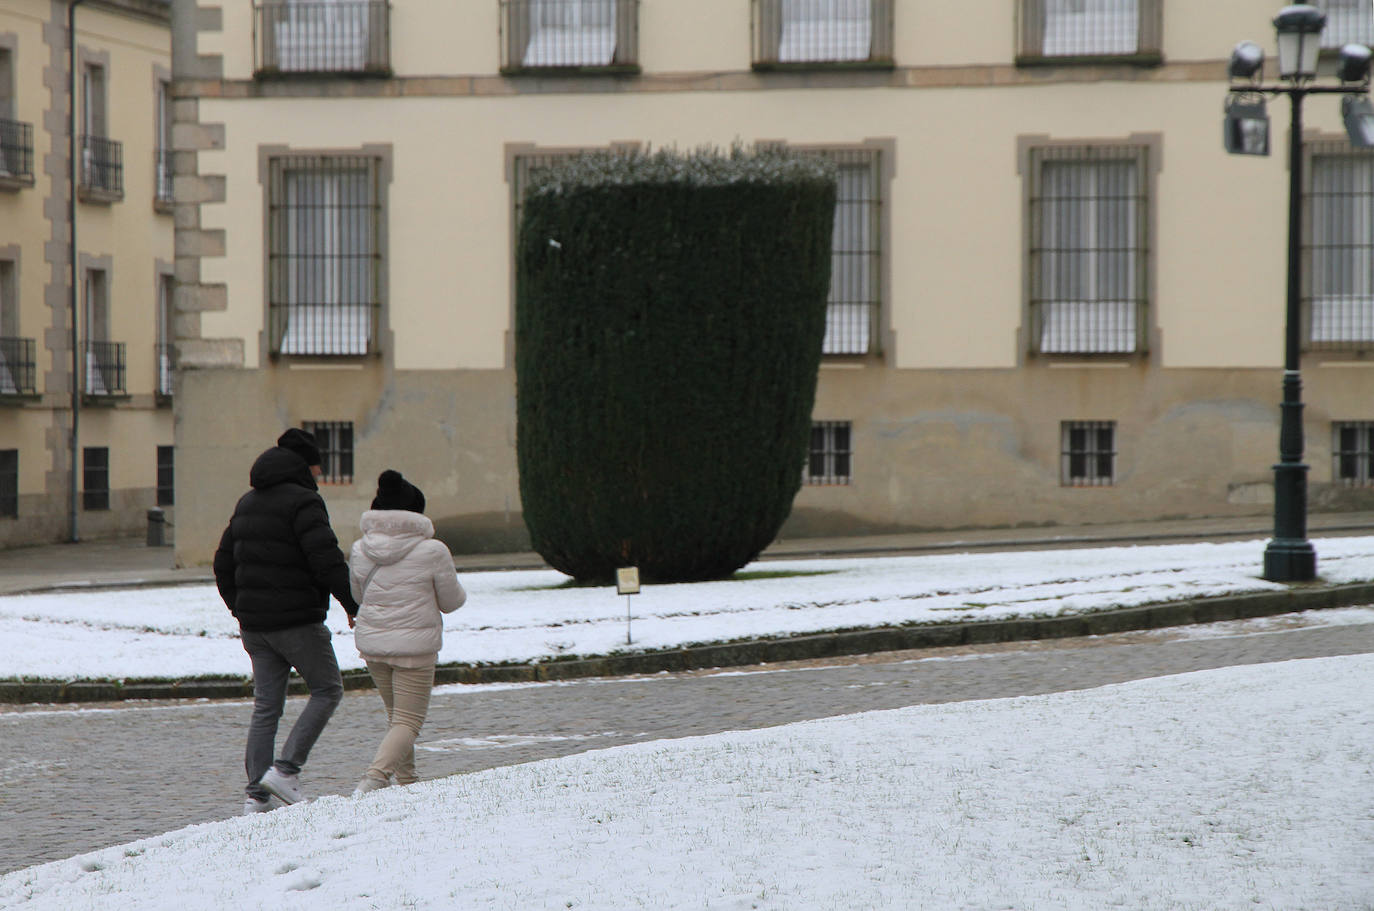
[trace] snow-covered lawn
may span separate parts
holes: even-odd
[[[73,909],[526,909],[1101,909],[1367,909],[1374,906],[1374,721],[1369,702],[1374,656],[1361,655],[1216,670],[1054,695],[901,709],[707,737],[639,744],[421,783],[355,798],[334,796],[263,815],[206,824],[0,876],[0,908]]]
[[[1265,540],[1243,542],[851,559],[773,561],[751,564],[733,581],[646,587],[628,602],[611,588],[568,588],[566,577],[552,571],[473,573],[461,577],[469,592],[469,605],[447,618],[442,662],[470,664],[534,661],[559,656],[584,656],[758,637],[877,626],[1076,613],[1206,596],[1283,588],[1259,578]],[[199,676],[248,676],[251,668],[237,638],[237,626],[210,585],[167,588],[23,595],[0,598],[0,678],[175,678]],[[1339,537],[1319,540],[1319,571],[1326,582],[1374,581],[1374,537]],[[361,668],[342,610],[336,606],[330,617],[341,667]]]

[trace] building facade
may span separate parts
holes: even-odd
[[[515,455],[512,244],[524,180],[550,158],[584,149],[777,143],[834,159],[839,175],[830,316],[804,484],[783,535],[1122,521],[1266,513],[1271,510],[1285,326],[1286,157],[1228,157],[1219,131],[1230,48],[1244,38],[1272,47],[1274,5],[1256,0],[1014,0],[697,0],[486,0],[444,5],[415,0],[263,0],[251,5],[173,0],[176,257],[176,455],[195,470],[178,481],[177,559],[205,563],[256,454],[287,425],[311,426],[326,441],[327,498],[342,538],[348,539],[382,469],[395,466],[425,489],[439,531],[457,551],[495,551],[524,546]],[[1374,409],[1374,157],[1346,143],[1337,104],[1308,103],[1303,376],[1312,509],[1368,508]],[[1328,44],[1372,40],[1367,4],[1329,0]]]
[[[0,547],[142,532],[149,508],[173,508],[172,312],[174,257],[170,147],[170,7],[154,0],[92,0],[74,5],[56,0],[0,0]]]

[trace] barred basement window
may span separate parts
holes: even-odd
[[[1369,486],[1374,483],[1374,421],[1356,422],[1333,422],[1333,441],[1332,445],[1333,463],[1333,481],[1349,486]]]
[[[1061,485],[1066,486],[1110,486],[1114,480],[1115,443],[1115,422],[1091,421],[1073,421],[1061,423]]]
[[[846,485],[852,482],[852,424],[847,421],[813,422],[811,433],[810,449],[804,482],[811,485]]]
[[[321,451],[323,475],[322,480],[327,483],[351,483],[353,479],[354,461],[353,434],[353,422],[303,422],[303,429],[313,434]]]
[[[275,157],[269,162],[268,191],[269,221],[268,304],[272,352],[287,355],[367,355],[372,349],[381,296],[381,276],[379,158],[361,155]]]
[[[1148,268],[1149,243],[1148,148],[1141,146],[1049,146],[1030,150],[1029,245],[1031,346],[1040,354],[1128,354],[1142,350],[1146,310],[1149,301]]]
[[[18,449],[13,449],[0,450],[0,517],[9,518],[18,518]]]
[[[881,295],[881,262],[882,258],[881,217],[882,193],[880,152],[873,149],[835,149],[815,152],[838,166],[838,187],[832,244],[831,280],[827,310],[827,323],[822,352],[826,355],[862,355],[876,351]]]
[[[156,462],[157,477],[156,500],[156,506],[169,506],[174,505],[174,446],[156,446]]]
[[[109,449],[105,447],[84,447],[83,452],[83,509],[90,511],[110,510],[109,464]]]
[[[1374,343],[1374,152],[1353,149],[1345,139],[1307,143],[1311,158],[1310,183],[1307,189],[1310,221],[1306,227],[1310,282],[1306,299],[1308,340],[1312,348],[1337,349],[1360,349]]]

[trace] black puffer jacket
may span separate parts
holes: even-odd
[[[324,621],[331,592],[352,616],[359,609],[350,592],[349,570],[329,521],[327,509],[308,466],[298,454],[279,447],[267,450],[255,462],[250,473],[252,489],[241,497],[216,551],[213,566],[217,587],[226,604],[245,630],[262,632],[278,630]]]

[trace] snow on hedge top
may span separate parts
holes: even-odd
[[[596,150],[561,157],[531,170],[526,196],[558,195],[574,188],[664,184],[684,184],[707,187],[747,183],[835,182],[836,165],[822,156],[773,147],[748,149],[736,144],[727,153],[712,147],[701,147],[684,153],[674,149],[660,149],[654,152]]]

